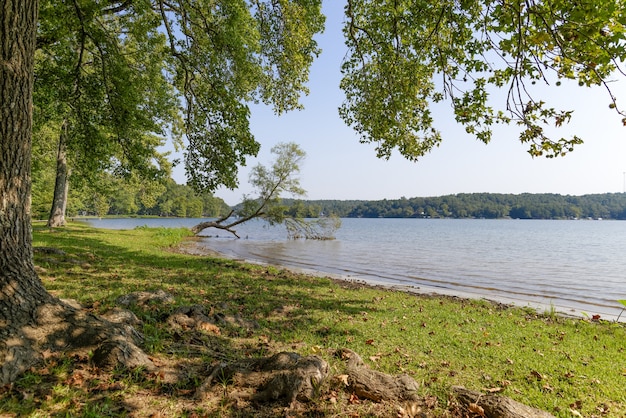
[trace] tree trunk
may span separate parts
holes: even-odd
[[[123,330],[110,323],[68,306],[48,293],[36,273],[34,267],[30,211],[32,107],[34,57],[38,0],[4,0],[0,6],[0,105],[0,385],[13,381],[39,359],[43,350],[62,351],[91,350],[103,364],[121,364],[131,366],[142,364],[151,365],[150,361],[126,336]]]
[[[36,0],[8,0],[2,7],[0,18],[0,100],[1,105],[0,132],[2,139],[0,143],[0,326],[1,331],[0,348],[0,382],[5,382],[27,366],[28,361],[24,356],[29,350],[21,332],[17,332],[16,325],[26,323],[33,315],[39,302],[51,300],[34,270],[30,216],[30,184],[33,71],[35,40],[35,29],[38,5]]]
[[[57,157],[56,176],[53,200],[48,222],[46,226],[53,227],[61,227],[66,225],[66,221],[65,217],[68,197],[70,172],[68,168],[67,159],[67,120],[65,120],[61,127],[61,132],[59,136],[59,141]]]

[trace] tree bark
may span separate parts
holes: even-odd
[[[337,355],[346,361],[347,369],[347,378],[346,382],[348,390],[356,395],[360,398],[369,399],[375,402],[390,401],[414,401],[418,400],[418,383],[411,377],[405,374],[394,376],[370,369],[363,361],[361,357],[354,351],[345,348],[337,351]]]
[[[34,267],[30,210],[31,174],[31,154],[33,74],[38,0],[4,0],[0,6],[0,109],[0,385],[11,382],[36,362],[44,351],[92,351],[100,364],[119,364],[130,366],[151,364],[147,357],[138,349],[121,328],[65,304],[48,293],[36,273]]]
[[[14,334],[16,323],[25,323],[32,317],[39,302],[51,299],[34,271],[30,211],[30,201],[31,181],[30,176],[31,156],[32,108],[33,73],[36,25],[38,0],[9,0],[4,2],[0,15],[0,107],[0,133],[2,137],[0,144],[0,328],[1,337],[0,355],[0,382],[5,382],[15,374],[12,370],[22,370],[28,363],[23,355],[28,349],[23,341],[21,333]]]
[[[50,227],[61,227],[66,225],[66,221],[65,216],[66,212],[69,188],[69,180],[70,172],[68,168],[67,157],[67,120],[65,120],[61,127],[61,132],[59,136],[59,141],[57,157],[56,176],[54,192],[52,205],[47,226]]]
[[[453,385],[452,390],[457,399],[466,406],[471,414],[488,418],[554,418],[554,416],[545,411],[534,408],[518,402],[510,398],[502,396],[490,394],[484,394],[480,392],[469,390],[463,387]]]

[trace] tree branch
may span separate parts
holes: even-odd
[[[131,0],[125,0],[120,4],[116,6],[113,6],[107,9],[103,9],[102,12],[103,15],[112,14],[118,13],[126,10],[131,6],[133,1]],[[117,3],[117,1],[113,1],[110,3]]]

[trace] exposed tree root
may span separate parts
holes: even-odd
[[[149,369],[153,368],[153,364],[144,352],[138,347],[135,339],[138,335],[135,331],[86,312],[57,299],[50,298],[46,302],[41,304],[32,318],[26,318],[20,323],[14,321],[4,330],[0,344],[0,357],[4,359],[0,368],[0,383],[10,383],[44,357],[44,353],[64,352],[62,353],[87,355],[92,352],[92,361],[97,367],[107,368],[122,366],[130,368],[141,366]]]
[[[463,387],[455,386],[451,388],[457,399],[463,404],[467,411],[475,416],[486,418],[554,418],[554,416],[542,410],[530,407],[506,397],[492,394],[484,394],[480,392],[469,390]]]
[[[207,396],[210,391],[215,390],[215,384],[227,385],[231,384],[239,388],[239,392],[230,395],[234,397],[255,402],[268,402],[281,401],[292,405],[296,400],[304,402],[314,399],[318,394],[318,389],[323,381],[327,378],[329,371],[328,363],[317,356],[311,356],[303,357],[293,352],[281,352],[270,357],[252,360],[245,360],[234,364],[222,363],[215,366],[208,377],[196,392],[196,397],[201,399]]]
[[[410,401],[418,399],[417,391],[418,385],[414,379],[407,375],[392,376],[384,373],[369,369],[358,354],[351,350],[345,348],[338,351],[338,355],[347,362],[347,389],[362,399],[368,399],[375,402],[388,401]]]

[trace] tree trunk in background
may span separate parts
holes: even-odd
[[[52,227],[61,227],[66,225],[65,217],[67,205],[69,186],[69,177],[70,173],[67,162],[67,121],[64,121],[61,127],[57,157],[56,178],[52,205],[47,226]]]
[[[0,385],[12,382],[39,359],[45,350],[66,352],[91,351],[103,364],[132,366],[151,365],[150,360],[129,339],[121,329],[108,322],[66,305],[46,291],[34,268],[31,221],[30,217],[32,106],[34,57],[38,0],[4,0],[0,5],[0,265]]]

